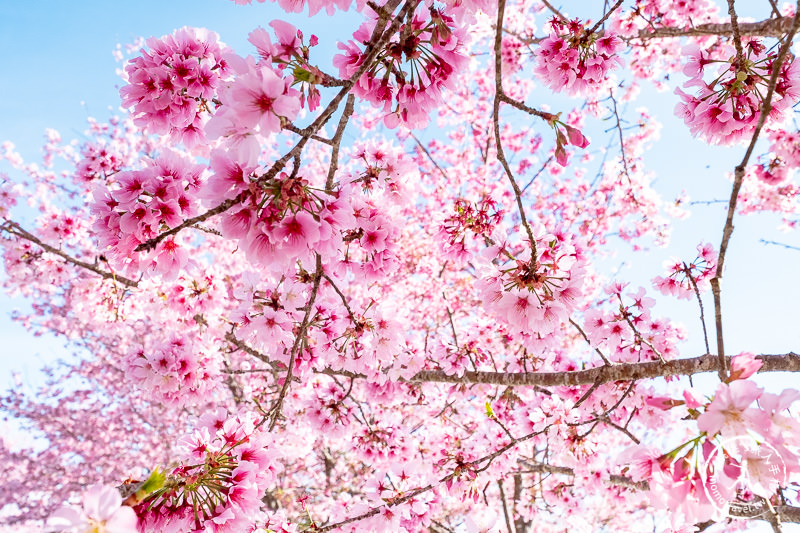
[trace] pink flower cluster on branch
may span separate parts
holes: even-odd
[[[685,60],[683,73],[690,78],[683,84],[684,88],[699,87],[694,95],[675,89],[682,101],[675,108],[676,115],[682,118],[693,134],[712,144],[729,145],[747,141],[756,128],[777,57],[777,50],[768,50],[761,40],[752,39],[742,44],[745,52],[741,59],[737,58],[732,47],[725,47],[722,52],[705,50],[697,45],[686,46],[683,51]],[[800,97],[800,66],[790,59],[781,64],[774,88],[770,114],[766,123],[780,122]],[[706,82],[707,77],[714,78]]]
[[[403,24],[368,69],[359,79],[353,89],[354,94],[368,101],[384,113],[384,124],[392,129],[400,124],[409,127],[424,127],[428,122],[428,116],[443,100],[443,92],[453,88],[457,73],[465,67],[466,59],[462,52],[466,35],[443,10],[420,8],[409,22]],[[334,65],[339,68],[340,76],[346,79],[353,75],[362,65],[368,52],[361,50],[360,44],[366,44],[380,19],[376,13],[353,34],[354,40],[337,45],[344,52],[334,57]]]
[[[253,413],[229,415],[223,408],[200,417],[195,430],[180,441],[179,446],[181,464],[167,474],[162,487],[151,492],[134,508],[139,518],[139,530],[145,532],[180,531],[205,531],[220,533],[242,531],[256,520],[264,492],[276,481],[281,468],[273,459],[275,452],[271,449],[272,437],[258,426],[258,417]]]
[[[131,60],[124,69],[129,83],[120,90],[124,107],[133,108],[136,123],[154,133],[166,134],[190,147],[204,142],[203,125],[221,82],[229,76],[230,72],[224,57],[229,52],[223,44],[219,43],[215,33],[195,28],[184,28],[160,39],[150,38],[146,43],[150,50],[143,50],[141,55]]]
[[[610,72],[622,66],[622,62],[618,55],[623,43],[613,32],[606,32],[602,36],[596,33],[590,33],[583,23],[578,19],[566,22],[555,16],[550,22],[552,34],[541,42],[536,52],[536,60],[535,72],[553,91],[566,93],[575,96],[580,96],[589,94],[596,95],[608,86]]]
[[[165,239],[151,252],[134,252],[138,246],[162,232],[177,226],[198,212],[199,201],[196,195],[202,183],[203,168],[175,152],[165,151],[144,169],[119,173],[109,185],[103,184],[95,187],[92,211],[96,218],[94,228],[102,250],[108,249],[109,260],[116,268],[135,274],[142,270],[150,271],[173,280],[188,262],[188,255],[175,238]]]
[[[570,313],[575,309],[582,292],[584,265],[578,250],[568,239],[541,231],[536,240],[539,254],[536,258],[531,258],[529,249],[514,257],[504,246],[496,245],[487,248],[483,254],[485,263],[483,276],[475,284],[480,293],[486,307],[520,334],[535,336],[548,336],[569,319]],[[507,266],[498,267],[488,262],[495,259],[507,262]]]
[[[713,399],[705,401],[688,392],[684,394],[685,400],[670,400],[661,407],[667,411],[685,405],[689,418],[696,419],[700,435],[681,444],[666,454],[660,454],[652,447],[640,446],[627,450],[620,459],[629,466],[632,480],[649,480],[650,492],[659,504],[685,515],[688,521],[717,520],[738,507],[748,509],[754,517],[776,503],[773,498],[777,490],[787,488],[789,475],[800,468],[798,452],[800,425],[788,410],[800,397],[797,391],[785,390],[780,394],[768,393],[747,378],[761,365],[748,353],[733,358],[732,364],[737,370],[728,383],[719,384]]]
[[[653,285],[662,294],[675,296],[682,299],[689,299],[695,296],[696,292],[704,292],[710,288],[710,281],[716,273],[717,259],[717,254],[712,245],[705,243],[697,246],[698,255],[694,260],[688,263],[677,260],[670,260],[664,265],[668,272],[666,277],[659,276],[653,279]]]

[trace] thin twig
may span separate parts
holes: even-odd
[[[690,269],[687,267],[684,271],[689,279],[694,291],[699,305],[700,313],[700,318],[703,331],[705,345],[707,354],[710,354],[710,349],[708,337],[707,332],[706,323],[704,315],[704,307],[700,293],[696,282],[691,273]]]
[[[347,299],[343,293],[338,287],[332,279],[327,274],[323,273],[323,277],[328,281],[334,290],[339,296],[342,302],[346,309],[351,320],[355,324],[356,322],[356,317],[352,311]]]
[[[421,141],[415,136],[413,132],[410,132],[410,135],[414,140],[418,146],[425,154],[431,162],[439,171],[445,179],[449,181],[449,177],[445,171],[442,168],[434,159],[427,148],[423,145]]]
[[[526,231],[531,247],[531,265],[534,265],[538,256],[534,236],[526,217],[521,197],[522,193],[516,181],[505,157],[502,144],[499,121],[500,104],[504,94],[502,86],[502,32],[505,4],[505,0],[498,0],[497,28],[495,34],[494,52],[495,56],[495,94],[493,110],[493,121],[496,149],[496,156],[503,167],[514,192],[522,224]]]
[[[282,128],[302,136],[304,134],[304,130],[298,128],[292,124],[287,122],[287,123],[282,124]],[[324,138],[317,135],[310,135],[311,139],[325,144],[332,145],[332,140]]]
[[[287,373],[277,399],[270,410],[271,414],[269,426],[270,431],[274,428],[281,413],[282,409],[282,405],[292,379],[294,363],[297,355],[305,338],[307,330],[311,322],[311,318],[323,271],[320,254],[316,254],[316,268],[312,290],[307,303],[303,320],[297,333],[291,350],[288,365]]]
[[[569,19],[565,16],[556,8],[546,0],[542,0],[542,3],[555,15],[562,21],[566,23],[567,22],[569,22]]]
[[[330,192],[333,186],[335,174],[338,169],[338,159],[341,141],[345,130],[351,116],[354,110],[354,97],[351,93],[347,99],[343,113],[341,117],[334,136],[331,141],[332,149],[331,159],[325,186],[326,192]]]
[[[787,249],[796,250],[800,251],[800,247],[786,244],[775,241],[761,239],[758,241],[764,244],[779,246]]]
[[[608,9],[602,17],[587,33],[589,36],[599,29],[602,24],[608,19],[613,12],[621,6],[624,0],[618,0],[609,10]]]

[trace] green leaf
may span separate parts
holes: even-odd
[[[165,474],[156,467],[151,473],[148,478],[136,493],[137,497],[141,499],[148,494],[159,489],[164,486],[166,478]]]

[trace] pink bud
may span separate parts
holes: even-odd
[[[703,400],[702,396],[696,389],[692,388],[687,388],[683,393],[684,399],[688,408],[692,409],[696,409],[705,404]]]
[[[651,397],[645,400],[645,402],[649,406],[660,409],[665,411],[677,406],[682,405],[685,403],[683,400],[676,400],[666,397]]]
[[[569,144],[576,146],[580,148],[584,148],[588,146],[589,142],[583,134],[576,128],[572,127],[568,125],[565,125],[569,141]]]
[[[754,354],[748,352],[744,352],[732,358],[731,363],[731,373],[729,381],[748,378],[758,371],[762,365],[762,361],[756,359]]]
[[[555,156],[557,163],[564,167],[567,165],[568,159],[567,154],[562,144],[560,142],[556,148],[555,152]]]

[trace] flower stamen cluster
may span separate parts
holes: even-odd
[[[461,52],[462,43],[465,39],[463,32],[455,27],[453,19],[441,11],[431,8],[415,15],[412,20],[402,25],[397,33],[381,52],[368,70],[361,77],[353,88],[355,94],[383,110],[385,126],[393,128],[401,124],[414,127],[423,127],[428,121],[428,113],[442,101],[442,89],[451,88],[455,81],[455,75],[466,62],[466,57]],[[341,78],[349,78],[362,65],[366,55],[361,49],[358,43],[366,44],[377,22],[375,18],[363,24],[353,35],[356,41],[337,45],[345,52],[334,57],[334,65],[338,67]]]

